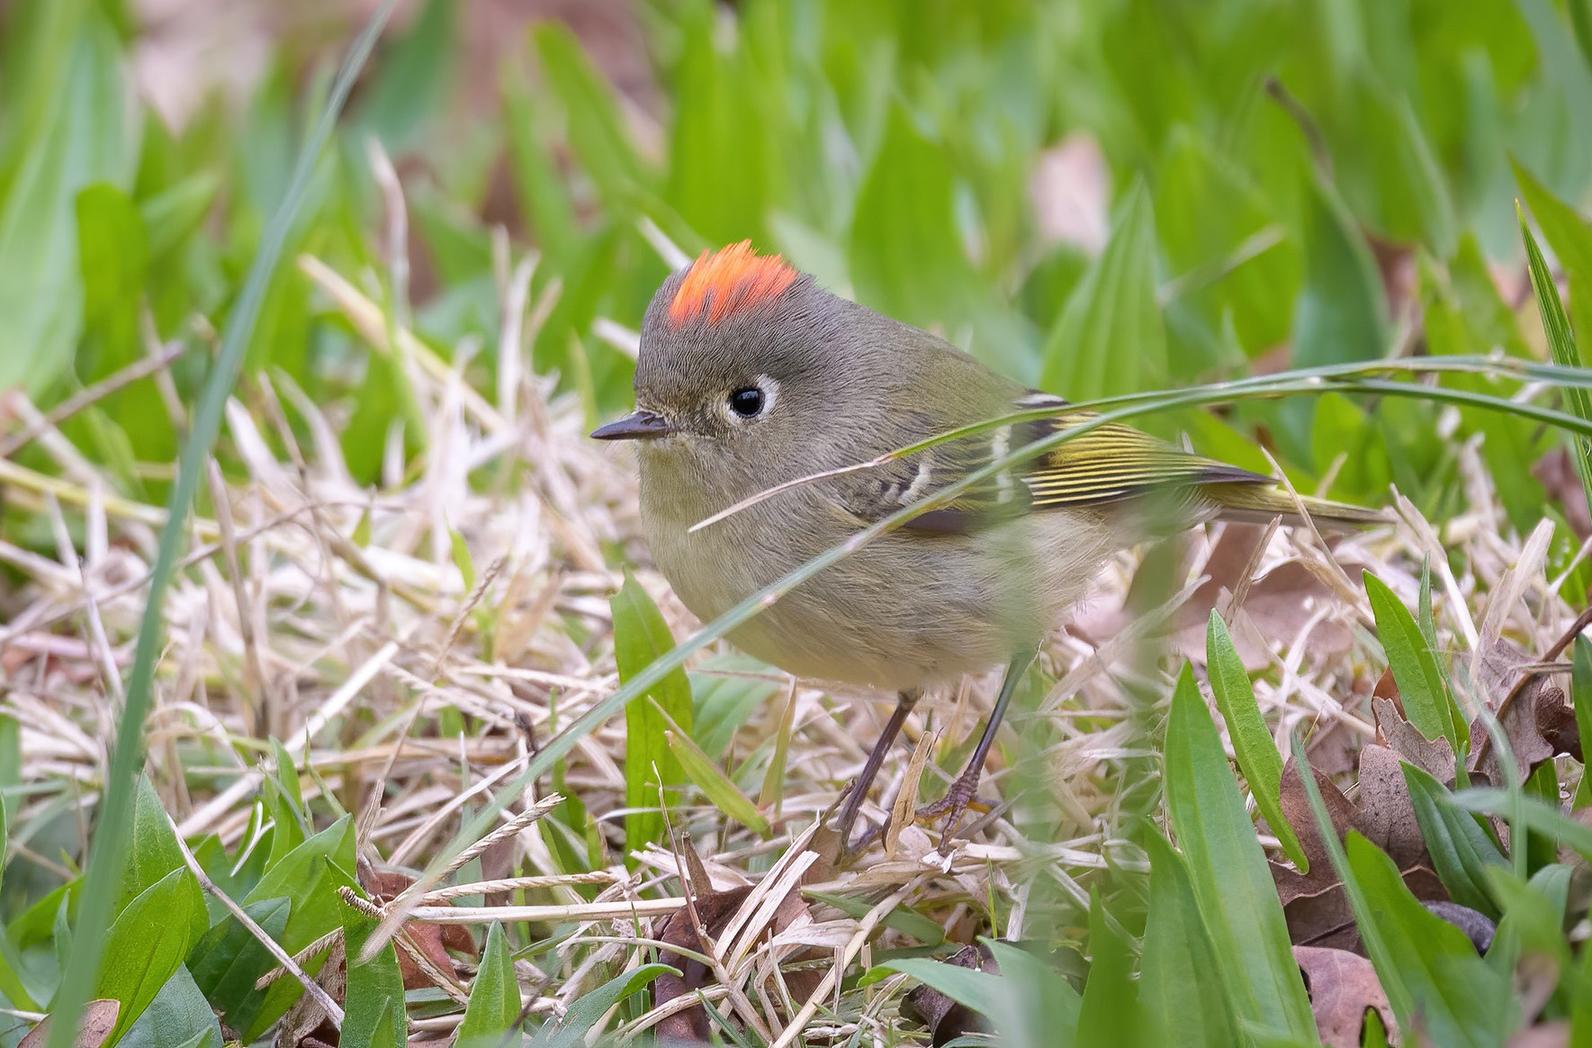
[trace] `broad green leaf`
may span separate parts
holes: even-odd
[[[529,1048],[579,1048],[610,1008],[638,992],[663,973],[681,974],[669,965],[650,963],[624,973],[575,1000],[562,1019],[545,1025],[530,1042]]]
[[[1283,763],[1260,712],[1250,679],[1219,613],[1213,608],[1208,621],[1206,644],[1209,678],[1216,703],[1224,718],[1238,763],[1259,809],[1289,857],[1302,872],[1308,872],[1308,859],[1281,807],[1280,792]]]
[[[1520,212],[1521,231],[1526,249],[1530,278],[1551,357],[1556,364],[1568,367],[1580,366],[1582,362],[1556,284],[1548,270],[1534,237]],[[1582,435],[1571,436],[1574,461],[1588,505],[1592,510],[1592,440]],[[1592,420],[1592,390],[1570,386],[1563,391],[1567,405],[1579,418]]]
[[[565,128],[570,142],[585,169],[611,204],[630,203],[647,177],[631,143],[607,82],[593,67],[571,30],[559,21],[544,21],[532,31],[540,70],[546,86],[560,102],[567,116]]]
[[[1464,932],[1426,910],[1405,885],[1395,863],[1356,831],[1349,831],[1346,848],[1333,827],[1302,746],[1296,734],[1292,750],[1322,838],[1351,905],[1360,937],[1401,1027],[1425,1030],[1435,1043],[1458,1045],[1499,1043],[1514,1023],[1509,982],[1493,972],[1476,953]]]
[[[1592,225],[1572,207],[1562,201],[1516,160],[1511,159],[1515,178],[1525,200],[1554,253],[1567,272],[1584,280],[1592,280]]]
[[[945,941],[944,928],[936,921],[904,904],[890,911],[882,920],[884,925],[929,946],[938,946]],[[861,919],[872,910],[874,902],[866,898],[849,896],[823,891],[803,889],[804,897],[832,906],[853,918]]]
[[[455,0],[426,0],[410,25],[402,33],[394,34],[386,51],[368,75],[368,84],[358,110],[349,121],[356,136],[375,135],[391,153],[412,145],[430,117],[437,113],[448,98],[454,64],[459,54]]]
[[[482,960],[471,989],[464,1017],[457,1030],[456,1043],[460,1048],[494,1048],[517,1027],[522,1005],[511,952],[500,922],[494,922],[488,929]]]
[[[407,1027],[405,993],[394,945],[389,941],[368,961],[359,960],[369,936],[376,928],[378,921],[345,904],[340,907],[347,963],[346,1003],[339,1044],[344,1048],[404,1048],[407,1042]]]
[[[1428,740],[1446,736],[1456,753],[1463,752],[1468,744],[1468,729],[1454,707],[1436,657],[1414,617],[1385,583],[1367,570],[1362,576],[1376,622],[1378,634],[1398,688],[1405,716]]]
[[[131,843],[116,910],[120,912],[134,898],[175,870],[186,868],[175,833],[159,798],[147,777],[140,775],[137,781],[134,801]]]
[[[1374,258],[1360,230],[1334,191],[1317,179],[1309,196],[1305,229],[1305,273],[1303,289],[1294,309],[1290,362],[1295,368],[1380,358],[1388,343],[1388,306]],[[1278,436],[1291,439],[1298,458],[1309,454],[1307,443],[1313,405],[1301,401],[1282,406],[1281,416],[1285,424]]]
[[[1088,947],[1092,955],[1090,966],[1082,997],[1077,1036],[1079,1042],[1086,1045],[1131,1044],[1145,1043],[1146,1038],[1144,1015],[1131,971],[1132,959],[1131,948],[1124,935],[1106,919],[1104,907],[1097,893],[1091,893]]]
[[[765,211],[770,202],[770,181],[780,170],[770,136],[775,115],[765,101],[761,83],[736,49],[726,51],[717,44],[720,11],[712,3],[698,2],[685,5],[681,20],[684,45],[676,70],[675,97],[670,143],[667,199],[694,229],[716,245],[749,238],[763,244]]]
[[[1405,885],[1393,861],[1357,832],[1351,830],[1347,840],[1348,865],[1363,892],[1367,909],[1356,908],[1356,923],[1385,988],[1391,971],[1396,971],[1408,994],[1399,1000],[1389,991],[1390,1002],[1402,1025],[1412,1029],[1417,1022],[1438,1044],[1496,1045],[1516,1023],[1511,982],[1495,973],[1479,958],[1464,931],[1426,911]],[[1367,923],[1376,924],[1379,933],[1373,939],[1363,937]]]
[[[1153,826],[1144,836],[1151,863],[1149,912],[1144,935],[1139,993],[1145,1012],[1164,1043],[1225,1046],[1241,1042],[1223,982],[1223,967],[1204,925],[1189,872],[1183,860]]]
[[[291,953],[302,949],[340,923],[342,910],[346,908],[337,895],[337,887],[351,883],[341,871],[354,867],[354,826],[348,815],[310,838],[269,869],[242,902],[246,904],[288,896],[294,902],[279,943]],[[257,1037],[302,994],[302,987],[294,980],[278,980],[271,985],[252,1025],[243,1030],[246,1041]],[[318,970],[320,961],[306,967]]]
[[[1167,372],[1166,335],[1156,296],[1154,222],[1148,190],[1137,182],[1122,202],[1110,242],[1073,291],[1044,348],[1043,387],[1075,400],[1153,389],[1165,385]]]
[[[1000,975],[922,957],[886,960],[880,967],[902,973],[943,994],[962,1005],[992,1018],[1000,1016],[1012,1004],[1011,987]]]
[[[55,384],[70,364],[83,321],[74,204],[79,189],[103,181],[126,187],[133,172],[139,134],[125,63],[113,29],[101,17],[89,15],[71,41],[63,74],[42,97],[49,108],[40,121],[24,130],[25,139],[11,143],[19,162],[0,192],[0,313],[7,321],[0,329],[0,389],[21,385],[35,398]]]
[[[655,809],[626,815],[626,851],[633,851],[661,837],[665,823],[658,809],[661,787],[679,786],[686,777],[665,736],[670,721],[689,733],[693,711],[689,680],[683,670],[675,669],[647,693],[651,701],[632,702],[625,711],[626,737],[625,774],[627,807]],[[633,576],[627,574],[621,588],[611,600],[614,629],[615,657],[621,682],[631,680],[652,661],[672,649],[675,643],[660,612]]]
[[[753,802],[720,769],[717,763],[707,756],[688,735],[672,725],[665,729],[665,741],[670,751],[678,761],[686,777],[696,785],[713,805],[725,814],[761,836],[768,836],[769,824]]]
[[[1516,813],[1515,805],[1518,801],[1518,812],[1526,828],[1571,848],[1592,862],[1592,829],[1570,818],[1553,806],[1536,797],[1528,796],[1513,798],[1508,791],[1485,787],[1474,787],[1454,793],[1453,798],[1455,803],[1469,811],[1507,819]]]
[[[1571,977],[1567,992],[1571,1005],[1571,1030],[1570,1043],[1577,1046],[1592,1043],[1592,950],[1583,945],[1580,960]]]
[[[1570,867],[1562,864],[1551,864],[1542,868],[1525,883],[1506,865],[1487,869],[1487,888],[1498,901],[1503,915],[1497,927],[1493,943],[1486,960],[1500,975],[1512,978],[1522,955],[1528,954],[1551,961],[1561,977],[1572,969],[1571,949],[1563,930],[1572,871]]]
[[[737,730],[779,690],[779,684],[770,679],[767,665],[746,657],[733,656],[708,661],[689,676],[694,703],[692,735],[704,752],[717,759],[723,756]]]
[[[1509,864],[1497,845],[1472,815],[1455,805],[1448,790],[1426,771],[1404,761],[1401,768],[1418,822],[1436,871],[1454,901],[1492,916],[1497,917],[1498,907],[1488,889],[1487,872],[1489,866],[1505,867]]]
[[[508,159],[521,212],[528,220],[538,246],[549,259],[561,264],[571,257],[576,248],[579,231],[567,181],[561,174],[548,140],[545,100],[537,98],[517,79],[510,77],[504,91],[505,132],[508,146]]]
[[[858,301],[900,320],[929,328],[965,320],[974,278],[954,222],[952,167],[945,144],[924,134],[904,105],[891,105],[883,138],[857,193],[846,256]]]
[[[144,1011],[179,967],[204,928],[205,910],[200,886],[190,871],[184,868],[172,871],[138,895],[119,914],[108,933],[105,954],[94,997],[116,999],[122,1003],[116,1029],[124,1032]]]
[[[241,1030],[250,1028],[265,1002],[266,991],[254,989],[256,980],[277,963],[265,946],[235,918],[230,916],[208,930],[188,955],[187,965],[195,981],[213,1007],[225,1017],[230,1027]],[[245,911],[268,936],[281,942],[292,908],[292,899],[282,897],[255,901],[243,907]]]
[[[132,1025],[118,1043],[118,1048],[221,1048],[223,1042],[222,1029],[206,998],[185,966],[179,965],[143,1013]]]
[[[1172,826],[1187,864],[1200,913],[1217,955],[1225,960],[1224,981],[1235,1019],[1252,1024],[1274,1036],[1308,1041],[1315,1037],[1315,1024],[1298,966],[1293,959],[1282,908],[1262,850],[1227,761],[1217,731],[1186,663],[1173,694],[1165,744],[1165,792]]]
[[[993,939],[983,939],[998,968],[1008,1003],[1001,1015],[1010,1028],[1000,1031],[1009,1035],[1012,1044],[1049,1048],[1068,1048],[1077,1042],[1082,999],[1065,974],[1049,963],[1015,944]]]

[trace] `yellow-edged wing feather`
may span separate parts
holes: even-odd
[[[964,493],[950,504],[924,513],[910,525],[920,530],[964,533],[1016,513],[1112,505],[1159,492],[1203,505],[1223,519],[1264,521],[1276,516],[1298,520],[1301,508],[1319,523],[1359,526],[1385,519],[1376,511],[1308,497],[1295,501],[1273,478],[1198,455],[1125,425],[1110,422],[1075,436],[1015,471]],[[1052,416],[1019,426],[988,441],[962,441],[941,450],[937,480],[946,484],[961,470],[970,471],[1022,446],[1099,417],[1092,413],[1061,408]]]

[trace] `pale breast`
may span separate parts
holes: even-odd
[[[894,689],[936,684],[1001,663],[1021,648],[1033,646],[1084,593],[1103,558],[1127,536],[1106,528],[1097,514],[1055,512],[1026,518],[970,535],[930,535],[905,530],[882,536],[792,590],[730,635],[733,642],[751,654],[798,676]],[[688,527],[713,511],[693,504],[673,489],[643,476],[642,507],[654,560],[684,604],[706,622],[858,532],[859,526],[813,491],[791,492],[691,534]]]

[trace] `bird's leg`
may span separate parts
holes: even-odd
[[[944,827],[940,848],[944,850],[952,838],[962,815],[976,796],[983,766],[1008,706],[1024,673],[1036,655],[1033,650],[1024,650],[1014,657],[1008,665],[997,699],[974,751],[961,774],[953,781],[946,794],[939,800],[919,809],[915,814],[917,820],[928,821],[944,816]]]
[[[862,770],[850,788],[838,820],[837,829],[843,853],[851,849],[851,832],[861,805],[888,752],[899,734],[904,722],[922,695],[918,689],[908,689],[898,693],[897,705],[868,757]]]

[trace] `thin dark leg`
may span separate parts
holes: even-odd
[[[885,758],[900,732],[902,726],[921,696],[921,692],[913,689],[900,692],[896,706],[858,777],[850,788],[837,825],[842,851],[849,850],[851,842],[851,832],[862,803]]]
[[[963,771],[940,800],[918,811],[917,817],[930,819],[943,815],[945,819],[945,828],[941,845],[942,850],[952,837],[962,814],[975,797],[983,766],[1010,702],[1023,675],[1035,656],[1035,651],[1026,650],[1015,656],[1008,665],[996,702],[973,753]]]

